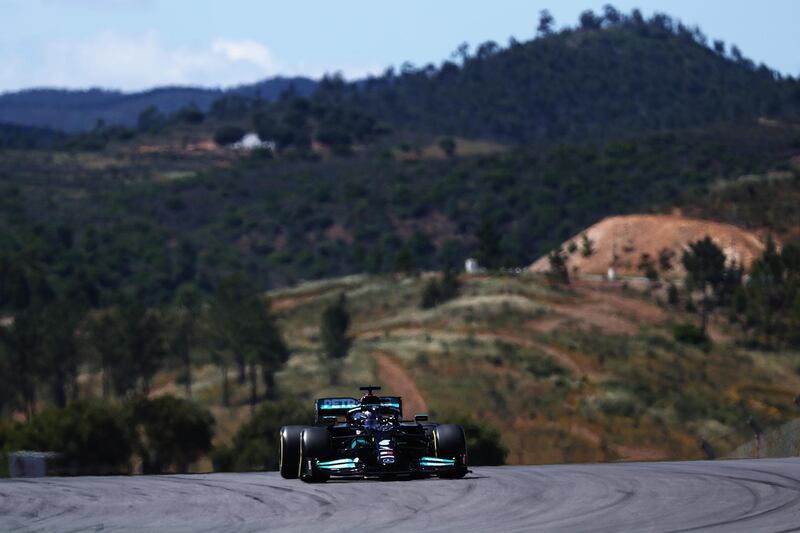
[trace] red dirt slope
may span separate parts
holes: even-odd
[[[565,251],[571,241],[577,245],[577,250],[569,256],[568,265],[571,274],[577,269],[577,275],[606,275],[613,263],[618,276],[642,275],[638,267],[644,254],[648,254],[657,265],[661,250],[669,250],[672,254],[673,276],[683,275],[680,259],[684,249],[692,242],[710,236],[715,243],[722,248],[729,260],[748,266],[763,250],[764,244],[756,234],[732,225],[704,220],[686,218],[678,215],[630,215],[609,217],[590,227],[584,232],[592,243],[594,253],[586,258],[582,253],[582,234],[575,236],[564,244]],[[548,259],[544,256],[532,264],[529,269],[536,272],[546,271],[549,267]]]

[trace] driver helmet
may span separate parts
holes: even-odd
[[[368,394],[362,397],[360,401],[362,407],[371,407],[373,408],[380,407],[381,403],[380,398],[374,395]]]

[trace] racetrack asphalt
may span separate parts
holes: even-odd
[[[593,531],[725,531],[766,532],[800,531],[800,459],[487,467],[478,467],[463,480],[367,481],[343,481],[310,486],[298,480],[284,480],[274,473],[12,479],[0,481],[0,531],[314,531],[356,531],[373,532],[396,531]]]

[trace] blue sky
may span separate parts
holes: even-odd
[[[461,41],[475,45],[490,39],[505,45],[511,35],[522,41],[534,36],[539,10],[548,8],[559,26],[575,24],[580,12],[588,8],[599,12],[605,2],[570,0],[498,0],[488,1],[452,0],[342,0],[335,2],[328,0],[82,0],[0,0],[0,92],[42,86],[78,88],[95,86],[132,91],[167,84],[227,86],[251,82],[278,74],[319,76],[326,72],[340,71],[349,79],[382,72],[387,65],[398,66],[406,60],[418,65],[445,60]],[[638,6],[648,16],[655,11],[665,12],[689,25],[698,25],[709,37],[738,45],[746,56],[792,76],[800,76],[800,0],[688,0],[636,1],[621,0],[611,3],[625,13]]]

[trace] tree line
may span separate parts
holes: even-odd
[[[96,399],[84,399],[73,402],[64,408],[50,407],[38,413],[25,423],[0,421],[0,475],[5,474],[8,464],[5,455],[16,450],[39,450],[57,453],[48,466],[50,475],[127,474],[133,471],[132,456],[138,456],[142,473],[187,472],[189,465],[211,450],[214,431],[214,419],[208,411],[187,400],[164,396],[154,399],[136,396],[119,403],[106,402]]]
[[[132,473],[134,462],[141,464],[141,473],[185,472],[201,457],[209,453],[216,471],[272,470],[278,465],[275,435],[282,424],[312,424],[313,412],[293,399],[284,399],[277,394],[274,376],[290,355],[268,303],[242,275],[226,278],[210,298],[203,298],[192,285],[181,286],[170,306],[149,309],[134,301],[121,301],[113,307],[89,309],[69,305],[56,293],[50,301],[38,301],[8,317],[0,329],[0,361],[3,379],[1,412],[23,411],[26,423],[0,421],[0,456],[22,449],[58,452],[50,467],[50,474],[72,475]],[[191,401],[192,390],[191,371],[200,344],[222,373],[222,405],[229,405],[228,372],[232,370],[238,383],[250,385],[251,418],[235,435],[232,444],[212,447],[215,422],[210,412]],[[351,320],[347,297],[342,294],[331,300],[320,315],[321,362],[330,372],[330,384],[338,384],[343,361],[354,341],[349,331]],[[507,452],[496,431],[464,418],[468,439],[474,448],[473,464],[502,464]],[[153,377],[157,371],[178,367],[183,373],[177,380],[186,387],[186,400],[168,396],[149,397]],[[420,304],[426,308],[456,296],[459,281],[451,269],[440,279],[431,277]],[[91,374],[102,376],[102,396],[94,398],[84,382]],[[259,406],[258,386],[263,383],[266,401]],[[5,472],[6,460],[0,461],[0,476]],[[435,290],[436,298],[431,300],[430,291]]]
[[[789,243],[780,248],[770,236],[767,240],[763,252],[748,268],[727,259],[725,253],[710,237],[706,237],[690,244],[679,258],[686,272],[683,297],[673,284],[668,289],[668,302],[672,305],[683,305],[688,310],[698,312],[701,324],[696,334],[685,328],[680,328],[680,334],[693,342],[708,343],[707,330],[710,316],[716,312],[737,326],[740,332],[739,339],[748,345],[771,349],[800,346],[800,245]]]
[[[276,393],[274,375],[288,359],[289,351],[267,300],[242,275],[225,278],[211,297],[205,297],[192,285],[180,286],[171,304],[151,309],[133,298],[122,296],[114,306],[91,308],[53,291],[44,291],[48,298],[37,297],[6,317],[0,331],[0,380],[0,411],[20,410],[30,420],[42,405],[50,403],[60,408],[90,393],[78,381],[95,372],[102,377],[102,397],[107,399],[149,394],[154,374],[163,369],[180,369],[179,381],[184,384],[187,396],[191,398],[191,370],[201,346],[207,352],[206,356],[220,368],[223,376],[222,404],[229,405],[228,380],[229,368],[236,371],[236,379],[240,384],[248,380],[252,409],[259,400],[259,386],[263,387],[266,398],[274,398]]]
[[[676,326],[675,335],[678,339],[710,346],[707,329],[711,316],[717,311],[730,322],[739,326],[741,341],[753,346],[771,348],[800,347],[800,245],[791,242],[780,248],[771,236],[767,239],[762,253],[746,270],[744,265],[728,259],[722,249],[710,236],[690,243],[678,258],[672,250],[663,249],[655,259],[646,253],[642,255],[637,269],[653,283],[661,286],[661,277],[673,273],[678,260],[686,271],[681,290],[672,280],[667,284],[667,304],[677,307],[682,305],[688,311],[697,312],[700,322],[699,327],[683,324]],[[568,262],[569,255],[578,251],[578,246],[573,241],[567,250],[556,248],[547,255],[549,266],[546,277],[552,284],[566,286],[571,283]],[[592,242],[583,234],[581,252],[585,256],[593,255]]]

